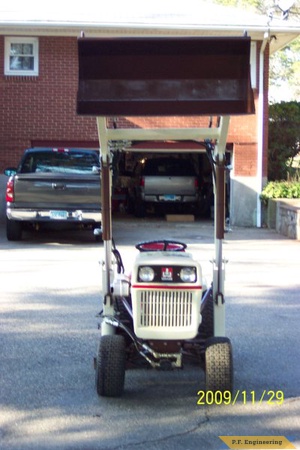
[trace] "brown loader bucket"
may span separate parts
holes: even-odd
[[[254,110],[253,94],[250,84],[250,71],[249,66],[251,41],[249,37],[196,37],[190,38],[82,38],[78,39],[79,70],[79,83],[77,101],[77,113],[81,115],[110,116],[211,115],[231,115],[252,114]]]

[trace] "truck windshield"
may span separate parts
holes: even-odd
[[[167,158],[156,158],[158,159],[153,158],[146,161],[145,165],[141,173],[146,176],[195,176],[195,171],[192,165],[189,161],[185,159]]]
[[[85,152],[73,151],[56,152],[52,150],[48,152],[43,151],[39,152],[29,152],[25,157],[19,169],[19,173],[43,173],[47,172],[54,173],[77,174],[85,174],[100,173],[100,168],[99,157],[96,151]]]

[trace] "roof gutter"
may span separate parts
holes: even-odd
[[[147,20],[125,21],[108,21],[97,22],[93,21],[67,20],[7,20],[0,18],[0,35],[31,36],[35,35],[42,36],[78,37],[83,30],[87,37],[159,37],[163,37],[208,36],[219,35],[231,36],[244,35],[245,29],[253,41],[262,41],[266,29],[266,25],[263,21],[255,24],[251,23],[233,24],[227,25],[223,23],[208,23],[204,24],[190,23],[181,23],[157,21],[147,22]],[[270,48],[270,53],[273,53],[286,45],[300,35],[300,25],[293,23],[283,27],[282,24],[272,23],[271,34],[277,36],[277,39]]]
[[[262,225],[262,207],[261,203],[260,196],[262,190],[263,182],[263,164],[264,142],[264,104],[265,100],[264,87],[264,77],[265,73],[264,66],[265,51],[267,44],[270,40],[270,29],[264,35],[260,51],[259,64],[259,87],[258,110],[258,141],[257,164],[257,206],[256,225],[259,229]]]
[[[85,29],[99,33],[102,31],[113,30],[124,31],[128,32],[133,31],[172,31],[187,31],[232,32],[243,32],[247,30],[248,34],[253,33],[263,33],[267,25],[261,22],[261,25],[241,24],[236,25],[232,24],[227,25],[223,24],[196,24],[190,23],[184,24],[180,23],[146,22],[111,22],[73,21],[29,20],[25,21],[21,20],[0,20],[1,31],[12,29],[21,29],[25,30],[40,29],[48,30],[55,29],[65,32],[68,30],[85,30]],[[286,33],[290,34],[294,32],[299,35],[300,29],[298,25],[289,25],[288,27],[276,26],[272,26],[272,33]]]

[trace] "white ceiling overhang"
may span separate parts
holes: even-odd
[[[19,0],[12,1],[3,0],[0,6],[0,34],[5,35],[72,36],[78,37],[82,30],[88,37],[165,36],[236,36],[243,35],[245,30],[251,38],[258,41],[263,40],[266,32],[272,37],[270,47],[272,53],[283,47],[300,35],[300,24],[275,17],[271,20],[266,16],[255,14],[247,10],[220,6],[204,0],[185,0],[184,2],[175,0],[154,0],[150,2],[133,0],[108,2],[89,0],[82,2],[63,2],[56,0],[46,3],[35,0],[30,0],[26,2]]]

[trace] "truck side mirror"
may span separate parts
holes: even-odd
[[[7,168],[4,170],[4,174],[9,177],[15,175],[17,173],[17,169],[15,168],[13,168],[9,167],[11,168]]]

